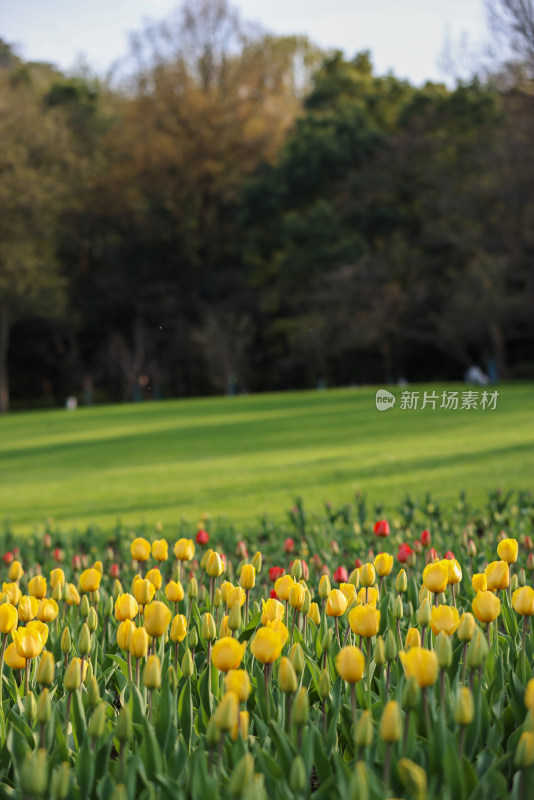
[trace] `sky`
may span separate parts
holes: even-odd
[[[233,0],[233,5],[238,6],[244,18],[260,23],[266,28],[279,34],[304,33],[321,46],[341,48],[349,56],[361,50],[370,50],[376,71],[382,73],[390,71],[417,84],[430,80],[451,80],[451,75],[443,68],[442,57],[446,41],[452,42],[454,51],[465,49],[466,42],[473,50],[487,39],[484,0],[348,0]],[[164,18],[178,6],[176,0],[0,0],[0,37],[14,45],[19,55],[28,60],[50,61],[66,71],[82,61],[86,63],[102,75],[128,52],[129,32],[141,30],[146,22]]]

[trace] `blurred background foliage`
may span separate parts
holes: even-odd
[[[507,38],[511,57],[454,88],[428,83],[420,88],[392,75],[375,75],[368,52],[348,58],[338,52],[324,53],[302,36],[275,36],[244,21],[225,0],[190,0],[172,17],[132,38],[131,58],[120,80],[104,81],[84,72],[67,76],[48,64],[22,62],[6,41],[0,43],[0,408],[62,404],[69,394],[90,402],[392,381],[457,379],[475,362],[502,378],[534,377],[534,152],[534,33],[515,24],[524,3],[495,0],[495,30]]]

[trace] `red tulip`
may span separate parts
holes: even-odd
[[[63,562],[64,558],[64,554],[61,548],[55,548],[53,552],[53,557],[57,564]]]
[[[533,550],[533,544],[532,539],[529,534],[528,536],[527,534],[524,541],[525,547],[528,550]]]
[[[348,573],[346,568],[340,565],[335,571],[333,576],[335,581],[339,583],[346,583],[348,580]]]
[[[406,563],[411,553],[413,552],[411,547],[407,543],[402,543],[399,547],[397,556],[399,563]]]
[[[427,553],[426,558],[425,560],[426,564],[431,563],[438,558],[438,554],[434,548],[430,548]]]
[[[273,589],[271,589],[270,594],[270,598],[272,598],[277,599],[277,595],[275,590]]]
[[[527,560],[526,566],[528,570],[533,570],[534,568],[534,555],[533,553],[529,553]]]
[[[315,553],[312,557],[313,565],[316,569],[319,569],[322,565],[322,561],[319,555]]]
[[[196,537],[196,542],[200,545],[206,545],[209,540],[209,535],[206,530],[201,529],[197,532]]]
[[[273,583],[280,577],[285,574],[285,569],[277,566],[269,567],[269,578]]]
[[[307,563],[303,560],[301,560],[302,574],[302,578],[307,581],[309,578],[309,569]]]
[[[360,558],[356,558],[354,564],[355,568],[359,568],[363,565],[363,561]]]
[[[110,574],[111,578],[116,579],[118,579],[120,574],[120,569],[118,564],[117,563],[113,563],[110,568]]]
[[[422,553],[423,547],[420,541],[416,539],[413,544],[413,549],[416,554],[418,554]]]
[[[287,538],[284,542],[283,549],[285,553],[292,553],[294,549],[294,542],[292,538]]]
[[[242,559],[248,559],[248,551],[245,542],[241,540],[241,541],[238,542],[236,549],[236,554]]]
[[[455,560],[455,556],[453,552],[451,551],[447,551],[445,554],[444,558],[450,560]]]
[[[74,555],[72,558],[72,567],[74,571],[77,571],[81,569],[81,559],[79,555]]]
[[[14,558],[13,554],[11,551],[7,551],[2,557],[3,560],[5,564],[10,564],[13,562]]]
[[[374,532],[376,536],[387,537],[390,533],[390,529],[389,524],[387,520],[380,520],[375,523],[374,528]]]
[[[431,535],[429,530],[425,529],[421,534],[420,539],[421,544],[425,547],[429,546],[431,542]]]

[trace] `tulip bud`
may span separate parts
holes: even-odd
[[[534,553],[530,552],[527,558],[526,568],[530,571],[534,570]]]
[[[515,572],[512,576],[510,583],[510,588],[511,592],[513,592],[518,589],[519,583],[518,576]]]
[[[49,690],[45,687],[42,691],[37,702],[36,713],[36,720],[39,725],[44,725],[50,720],[52,709]]]
[[[399,772],[402,780],[410,795],[419,800],[424,800],[427,796],[427,776],[425,770],[414,762],[407,758],[401,758],[398,763]]]
[[[79,659],[74,659],[70,661],[65,672],[63,683],[66,690],[70,692],[76,691],[81,686],[81,675]]]
[[[122,783],[118,783],[120,784],[116,784],[110,797],[110,800],[128,800],[128,792],[126,786]]]
[[[221,607],[223,601],[222,600],[222,594],[220,588],[217,588],[214,593],[213,608],[217,608]]]
[[[489,648],[485,638],[481,631],[478,629],[468,645],[466,660],[467,666],[471,669],[475,669],[481,667],[487,656]]]
[[[392,663],[397,658],[398,650],[395,634],[390,627],[386,636],[385,647],[385,655],[387,663]]]
[[[198,586],[197,582],[195,578],[191,578],[189,582],[187,590],[187,594],[190,600],[198,598]]]
[[[371,745],[373,741],[373,720],[371,711],[367,709],[362,712],[362,713],[356,727],[354,737],[355,743],[358,748],[367,747]]]
[[[213,553],[213,549],[211,548],[207,548],[209,549],[205,551],[200,560],[200,564],[199,565],[201,570],[205,570],[208,560],[212,554]]]
[[[469,612],[465,612],[462,616],[457,632],[458,639],[463,642],[470,642],[476,630],[476,622],[474,616]]]
[[[50,785],[49,793],[52,800],[67,800],[70,789],[70,765],[65,761],[55,768],[52,774]]]
[[[297,727],[302,727],[307,724],[309,716],[309,700],[307,691],[305,687],[301,687],[296,696],[296,699],[294,705],[294,721]]]
[[[300,560],[298,558],[292,562],[290,569],[290,575],[295,581],[299,581],[302,577],[302,565]]]
[[[411,676],[406,682],[403,688],[402,695],[402,707],[408,711],[413,711],[419,706],[420,690],[419,684],[415,676]]]
[[[55,662],[52,653],[48,651],[44,651],[40,659],[37,671],[37,675],[36,678],[38,683],[42,686],[49,686],[53,683],[55,675]]]
[[[526,575],[525,570],[522,566],[519,570],[518,575],[518,583],[520,587],[521,587],[525,586],[526,582]]]
[[[376,578],[376,572],[373,564],[369,563],[365,563],[362,567],[360,571],[360,582],[363,587],[368,587],[372,586],[375,582]]]
[[[98,616],[96,611],[94,607],[91,607],[87,619],[87,625],[91,633],[97,629],[98,625]]]
[[[242,798],[254,777],[254,759],[251,753],[245,753],[237,763],[231,775],[228,787],[229,794],[233,797],[238,798]]]
[[[416,617],[417,622],[420,627],[426,627],[430,624],[431,616],[431,606],[427,597],[421,603],[419,607],[417,612]]]
[[[297,754],[294,759],[290,769],[289,782],[291,790],[298,795],[303,792],[308,783],[308,778],[304,762],[301,755]]]
[[[228,625],[229,629],[233,631],[237,631],[241,626],[242,622],[241,609],[239,603],[236,603],[230,610],[228,617]]]
[[[186,648],[181,664],[181,670],[184,676],[184,677],[188,678],[192,676],[194,672],[194,663],[190,648]]]
[[[196,627],[193,627],[190,632],[188,641],[189,647],[193,650],[195,649],[198,644],[198,632]]]
[[[70,631],[68,627],[65,627],[62,634],[61,639],[61,649],[64,655],[66,655],[70,652],[72,644]]]
[[[296,691],[298,684],[297,674],[289,658],[283,657],[280,662],[278,669],[278,682],[280,690],[285,693],[293,693]]]
[[[295,643],[292,648],[290,655],[290,659],[293,666],[297,675],[301,675],[304,670],[305,664],[305,660],[304,653],[302,647],[299,643]]]
[[[87,684],[88,692],[88,704],[90,708],[96,708],[100,701],[100,692],[97,679],[93,674],[90,680]]]
[[[37,706],[34,694],[30,691],[24,698],[24,717],[28,725],[32,725],[36,715]]]
[[[88,597],[85,593],[81,599],[80,608],[80,614],[82,618],[86,619],[89,613],[90,609],[90,605]]]
[[[322,639],[321,646],[322,652],[328,652],[331,646],[333,641],[334,633],[332,628],[328,628],[325,633]]]
[[[84,623],[82,626],[78,640],[78,650],[79,654],[83,656],[89,654],[91,649],[91,636],[88,624]]]
[[[122,593],[123,595],[123,590],[122,583],[117,578],[114,582],[113,594],[113,598],[116,600]]]
[[[106,703],[100,703],[90,718],[87,730],[89,737],[94,740],[99,739],[104,735],[106,724]]]
[[[304,592],[304,600],[300,609],[301,613],[305,616],[309,613],[311,606],[311,596],[309,591],[307,587],[305,587]]]
[[[396,581],[396,590],[398,594],[404,593],[407,589],[407,576],[405,570],[401,569],[398,574]]]
[[[369,800],[369,784],[367,768],[363,761],[358,761],[355,768],[352,772],[349,785],[349,797],[353,800]]]
[[[160,688],[161,684],[161,666],[159,657],[155,655],[149,655],[144,670],[143,679],[144,685],[151,690]]]
[[[386,660],[385,645],[382,636],[378,636],[375,643],[374,654],[374,659],[375,663],[379,668],[385,664]]]
[[[237,717],[239,706],[238,696],[232,692],[226,692],[223,697],[213,716],[213,720],[220,731],[229,731],[234,727]]]
[[[459,689],[457,696],[455,708],[455,719],[456,723],[462,726],[470,725],[474,717],[474,703],[472,694],[469,688],[464,686]]]
[[[475,542],[471,539],[469,539],[467,546],[467,555],[472,558],[476,556],[477,552],[477,550]]]
[[[47,789],[48,781],[48,754],[45,749],[41,749],[26,752],[20,771],[20,780],[22,792],[24,796],[32,797],[44,795]]]
[[[521,735],[516,750],[514,758],[514,765],[519,769],[528,769],[534,762],[534,734],[530,732],[524,731]]]
[[[321,599],[326,600],[329,594],[330,594],[331,588],[329,577],[327,575],[323,575],[320,580],[318,592]]]
[[[323,669],[320,678],[318,688],[318,693],[321,701],[324,701],[330,696],[331,686],[330,678],[328,670]]]
[[[251,562],[256,574],[260,574],[262,567],[262,555],[260,551],[257,551],[254,555]]]
[[[401,596],[397,595],[394,602],[393,607],[393,615],[394,619],[399,620],[403,619],[403,605]]]
[[[212,614],[208,612],[203,615],[202,619],[202,623],[201,630],[203,640],[209,642],[213,641],[216,637],[216,626]]]
[[[452,646],[450,637],[443,631],[441,631],[436,638],[435,650],[438,660],[439,669],[445,669],[449,667],[452,662]]]
[[[360,578],[359,569],[355,568],[350,574],[348,579],[348,583],[354,585],[356,589],[357,591],[360,585]]]
[[[402,733],[402,721],[400,707],[397,701],[391,700],[386,703],[380,722],[380,736],[384,742],[392,743],[400,740]]]
[[[115,731],[115,735],[120,742],[125,744],[131,736],[132,728],[131,716],[128,707],[124,706],[118,716]]]
[[[53,587],[52,592],[52,597],[58,604],[61,600],[63,595],[63,588],[61,584],[60,583],[56,583]]]

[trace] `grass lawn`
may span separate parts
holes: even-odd
[[[279,517],[299,494],[309,506],[318,509],[324,501],[348,503],[356,490],[365,492],[370,500],[394,508],[407,492],[420,498],[429,490],[440,503],[452,500],[463,487],[472,501],[482,500],[486,490],[497,488],[531,489],[534,472],[534,384],[501,385],[496,410],[402,410],[399,406],[401,390],[394,388],[398,400],[394,409],[380,413],[375,408],[373,388],[349,389],[174,401],[82,409],[70,413],[65,411],[23,412],[0,418],[0,518],[9,518],[16,532],[30,531],[51,515],[66,528],[94,523],[110,528],[119,517],[126,524],[175,523],[182,515],[194,520],[203,512],[249,522],[264,511]],[[430,391],[431,386],[409,388]],[[466,388],[446,385],[447,390]]]

